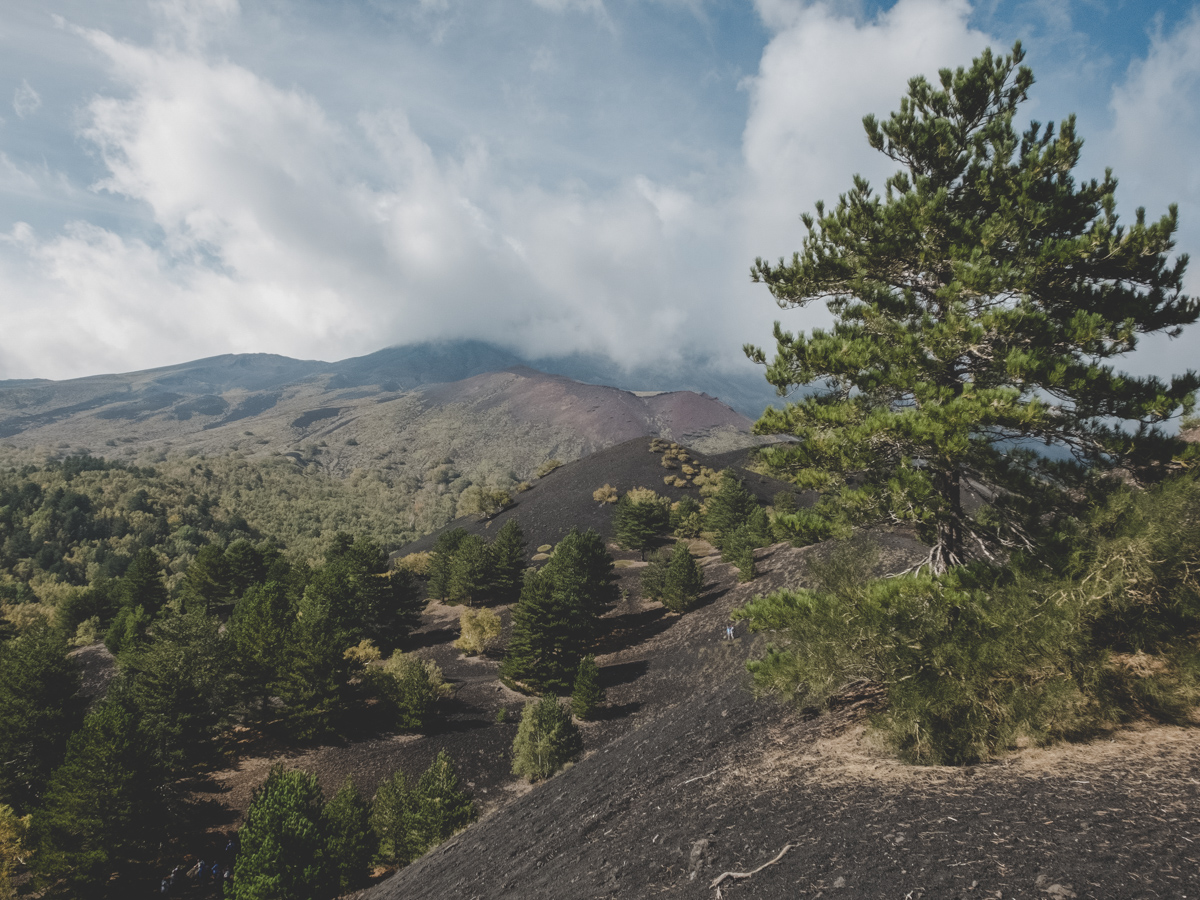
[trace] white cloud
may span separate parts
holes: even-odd
[[[532,159],[554,159],[556,175],[518,161],[538,141],[570,140],[576,126],[608,125],[597,108],[574,109],[570,47],[540,33],[512,57],[513,92],[527,89],[513,73],[543,66],[557,92],[535,95],[562,123],[530,136],[527,118],[502,129],[506,111],[485,110],[486,130],[451,102],[456,94],[423,91],[417,62],[397,67],[402,89],[340,106],[314,77],[271,74],[254,53],[225,51],[244,26],[235,0],[168,0],[157,4],[159,32],[139,41],[96,30],[73,31],[107,62],[109,78],[82,107],[80,134],[104,167],[93,188],[146,217],[133,228],[108,218],[58,228],[18,226],[0,237],[0,296],[6,328],[0,331],[0,377],[56,377],[165,364],[222,352],[263,351],[330,359],[430,337],[495,339],[532,354],[599,350],[631,365],[705,352],[736,365],[743,341],[767,342],[774,317],[791,329],[809,327],[821,314],[778,311],[764,288],[748,283],[753,257],[788,255],[804,240],[798,216],[820,198],[833,203],[858,171],[879,184],[893,165],[867,146],[860,117],[894,110],[912,74],[968,63],[989,40],[971,27],[968,0],[900,0],[886,13],[867,18],[858,4],[756,0],[770,36],[755,73],[742,81],[748,103],[739,156],[720,164],[706,146],[675,155],[698,170],[664,167],[652,174],[629,158],[596,160],[601,151],[578,143],[533,148]],[[1117,119],[1157,135],[1146,148],[1130,137],[1117,173],[1167,165],[1195,175],[1184,149],[1196,145],[1194,24],[1159,42],[1114,98]],[[0,189],[35,194],[52,177],[0,147]],[[602,4],[583,2],[574,8],[607,15]],[[541,5],[564,12],[568,0],[541,0]],[[425,7],[452,11],[449,3],[421,0]],[[338,57],[325,71],[355,63]],[[1185,94],[1179,101],[1159,81]]]
[[[868,146],[860,120],[868,111],[884,117],[897,106],[909,78],[918,73],[934,76],[939,68],[966,64],[988,44],[987,36],[968,27],[969,5],[963,0],[901,0],[889,11],[862,23],[823,4],[805,5],[763,0],[765,19],[782,27],[765,48],[758,73],[749,83],[751,106],[743,143],[747,173],[752,184],[747,194],[748,214],[759,222],[747,229],[756,240],[780,246],[778,253],[789,252],[802,232],[797,216],[820,198],[830,203],[850,187],[853,174],[862,173],[877,182],[895,167]]]
[[[1176,203],[1180,206],[1180,227],[1177,235],[1178,253],[1191,251],[1192,263],[1185,287],[1192,294],[1200,294],[1200,274],[1196,266],[1200,241],[1200,158],[1195,151],[1200,141],[1200,11],[1196,11],[1172,33],[1156,35],[1146,58],[1132,63],[1125,80],[1114,87],[1111,102],[1113,121],[1111,132],[1098,138],[1100,159],[1112,168],[1120,183],[1118,213],[1126,220],[1132,220],[1136,206],[1143,206],[1152,221],[1166,212],[1169,204]],[[1167,373],[1197,367],[1198,324],[1176,342],[1159,337],[1144,340],[1136,362],[1130,367],[1133,371]]]
[[[23,79],[21,83],[14,91],[12,104],[15,112],[22,119],[32,115],[40,107],[42,102],[39,94]]]

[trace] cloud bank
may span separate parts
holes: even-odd
[[[715,59],[700,76],[712,84],[671,85],[666,63],[657,83],[637,67],[645,52],[630,11],[610,3],[533,0],[524,12],[541,30],[489,63],[486,33],[464,34],[462,3],[423,1],[377,27],[407,40],[343,46],[287,21],[253,18],[233,0],[168,0],[155,4],[140,35],[63,20],[58,40],[74,43],[103,78],[67,115],[55,109],[89,162],[75,170],[28,164],[29,154],[0,156],[0,189],[23,189],[66,204],[63,220],[11,221],[0,236],[0,377],[64,377],[161,365],[217,353],[262,351],[330,360],[416,340],[465,337],[497,341],[529,355],[598,351],[629,365],[706,355],[717,365],[738,366],[743,341],[764,342],[779,311],[746,274],[753,257],[790,254],[804,237],[797,216],[819,198],[834,200],[858,171],[879,182],[890,170],[865,144],[860,116],[892,110],[911,75],[967,63],[985,46],[1007,45],[980,27],[967,0],[900,0],[885,11],[848,15],[844,5],[758,0],[760,44],[749,72]],[[1200,25],[1196,17],[1158,38],[1111,91],[1111,130],[1101,140],[1149,203],[1164,192],[1155,171],[1181,172],[1164,194],[1200,214],[1200,168],[1194,161]],[[12,95],[17,116],[42,120],[57,102],[22,79]],[[573,54],[601,67],[605,52],[631,54],[630,75],[595,78],[570,67]],[[671,11],[706,28],[719,28],[699,1]],[[273,27],[288,40],[286,55],[256,49]],[[110,204],[110,214],[86,212],[80,194]],[[304,64],[293,55],[307,48],[328,51]],[[468,46],[475,62],[447,63]],[[706,92],[726,104],[716,113],[705,104]],[[804,327],[806,314],[792,312],[787,327]]]

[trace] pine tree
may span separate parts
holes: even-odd
[[[469,824],[475,816],[474,804],[469,795],[461,786],[452,761],[445,751],[439,751],[432,763],[420,777],[412,793],[410,804],[409,827],[411,842],[416,855],[423,854]]]
[[[526,544],[523,532],[516,517],[509,519],[500,529],[491,547],[492,566],[492,592],[496,602],[504,604],[515,602],[519,597],[523,583],[523,574],[526,567]]]
[[[705,529],[717,533],[718,545],[723,536],[746,524],[758,505],[753,495],[748,491],[740,478],[730,470],[723,470],[721,474],[720,486],[717,492],[708,499],[705,509]]]
[[[476,535],[467,535],[461,541],[455,551],[451,560],[445,598],[456,603],[474,604],[490,591],[493,575],[491,553],[485,541]]]
[[[526,704],[513,746],[513,773],[532,781],[542,780],[550,777],[568,763],[578,759],[583,750],[582,737],[570,714],[554,696],[545,696],[539,700]]]
[[[372,803],[370,824],[378,840],[378,859],[384,863],[405,866],[417,856],[414,840],[410,832],[412,809],[412,795],[404,772],[398,770],[380,784]]]
[[[658,536],[666,532],[669,527],[670,509],[666,500],[648,489],[636,489],[621,496],[616,505],[613,517],[613,530],[616,541],[620,546],[644,552]]]
[[[0,734],[0,802],[10,803],[23,813],[29,811],[40,795],[53,769],[62,761],[68,738],[83,714],[74,700],[81,684],[78,669],[67,657],[68,648],[64,635],[43,620],[25,629],[15,640],[0,644]]]
[[[181,593],[186,608],[200,607],[205,613],[211,613],[214,607],[230,599],[230,580],[223,546],[217,544],[206,544],[197,551],[195,558],[186,571]]]
[[[785,309],[824,300],[835,320],[832,328],[792,334],[775,325],[776,352],[766,374],[782,395],[795,386],[824,381],[827,391],[764,413],[755,430],[802,438],[761,452],[768,468],[822,494],[824,519],[847,514],[859,523],[913,522],[931,547],[927,562],[936,573],[976,557],[995,559],[1008,548],[1031,548],[1051,512],[1070,509],[1067,488],[1084,474],[1122,468],[1129,477],[1150,478],[1162,473],[1180,446],[1163,432],[1163,423],[1190,405],[1200,379],[1190,372],[1169,382],[1120,374],[1107,361],[1134,350],[1140,334],[1177,334],[1200,315],[1200,302],[1181,293],[1187,256],[1168,262],[1178,218],[1175,206],[1154,223],[1139,209],[1131,227],[1117,224],[1114,177],[1077,184],[1072,176],[1082,145],[1072,116],[1056,128],[1035,123],[1019,136],[1013,122],[1034,81],[1018,43],[1010,56],[996,58],[987,50],[968,69],[941,70],[940,88],[916,76],[897,111],[881,124],[871,115],[863,118],[869,144],[902,166],[878,196],[861,176],[830,212],[818,202],[801,252],[775,266],[758,259],[751,272]],[[1062,466],[1011,447],[1014,441],[1044,442],[1069,451],[1078,466]],[[969,487],[991,499],[983,512],[969,515],[963,501]],[[766,364],[765,352],[747,345],[748,356]]]
[[[595,644],[599,615],[617,594],[612,561],[597,533],[572,530],[557,546],[551,558],[541,570],[528,572],[520,600],[513,610],[513,631],[501,671],[502,676],[525,684],[536,690],[567,691],[573,683],[580,661]]]
[[[344,894],[363,886],[367,880],[369,865],[379,849],[379,841],[370,824],[371,806],[356,789],[351,778],[347,776],[343,786],[325,806],[323,812],[329,838],[326,845],[328,856],[336,872],[337,895]]]
[[[571,696],[571,706],[574,716],[581,720],[588,720],[593,716],[597,706],[605,701],[605,693],[600,684],[599,672],[594,655],[588,654],[580,663]]]
[[[275,687],[283,703],[282,717],[290,733],[299,740],[314,740],[332,733],[350,705],[350,679],[356,665],[345,656],[345,651],[356,643],[356,635],[347,629],[345,613],[338,609],[338,597],[332,597],[314,580],[301,598],[288,649],[288,665]]]
[[[65,879],[79,893],[93,891],[107,882],[109,877],[158,841],[163,818],[160,797],[163,781],[153,753],[138,726],[137,716],[122,704],[109,697],[87,717],[81,729],[70,737],[63,764],[54,772],[47,787],[43,809],[35,814],[34,827],[39,839],[32,865],[43,876]]]
[[[227,636],[233,647],[235,663],[244,697],[258,701],[261,716],[265,718],[269,699],[274,686],[286,670],[291,630],[294,624],[296,603],[282,583],[272,581],[250,588],[237,603],[227,629]]]
[[[123,579],[124,598],[123,605],[127,607],[142,607],[150,618],[154,617],[166,603],[168,596],[162,577],[162,567],[156,554],[151,549],[146,548],[139,551],[131,563]]]
[[[557,590],[571,592],[579,597],[582,608],[593,617],[587,625],[594,627],[595,621],[618,597],[618,588],[614,574],[614,562],[599,534],[592,530],[580,531],[573,527],[556,546],[552,555],[542,569],[553,581]]]
[[[234,696],[233,667],[226,641],[219,635],[219,622],[198,607],[188,613],[166,615],[153,626],[152,639],[145,647],[129,653],[122,662],[121,686],[137,714],[140,726],[154,750],[163,770],[176,776],[185,774],[197,766],[213,762],[216,757],[215,739],[230,719]]]
[[[450,581],[450,571],[455,551],[468,534],[464,528],[455,528],[444,532],[437,538],[433,546],[429,569],[428,586],[428,596],[441,599],[447,597]]]
[[[704,580],[703,572],[691,554],[689,546],[681,540],[675,546],[666,569],[660,599],[664,606],[676,613],[682,613],[691,607],[697,600],[703,588]]]
[[[256,790],[239,833],[231,900],[328,900],[338,885],[338,863],[330,857],[329,825],[323,809],[321,789],[315,776],[274,766],[263,786]]]

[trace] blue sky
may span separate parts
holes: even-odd
[[[162,365],[216,353],[261,351],[332,360],[418,339],[468,337],[491,339],[534,355],[581,350],[606,353],[629,365],[703,355],[719,366],[741,367],[741,344],[767,341],[774,318],[795,330],[822,321],[820,311],[780,311],[746,273],[755,256],[789,255],[803,240],[798,214],[846,189],[857,171],[879,183],[891,170],[862,139],[861,116],[893,110],[909,76],[967,63],[986,45],[1002,51],[1020,38],[1038,80],[1024,117],[1045,121],[1076,112],[1086,144],[1081,176],[1098,176],[1111,165],[1121,181],[1119,212],[1181,206],[1179,250],[1195,252],[1200,234],[1200,9],[1196,3],[1081,0],[837,2],[696,0],[246,0],[8,0],[0,17],[0,340],[0,378],[65,377]],[[1164,372],[1195,366],[1200,334],[1149,343],[1128,368]]]

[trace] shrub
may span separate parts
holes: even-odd
[[[0,900],[12,900],[17,896],[12,883],[12,878],[19,864],[23,864],[28,851],[27,840],[32,816],[18,817],[11,807],[0,803]]]
[[[574,685],[571,698],[571,709],[576,718],[586,721],[592,717],[597,706],[605,700],[605,693],[599,682],[599,670],[596,664],[594,655],[589,654],[581,661]]]
[[[500,616],[491,609],[482,609],[464,608],[460,615],[460,637],[454,642],[454,646],[468,655],[483,654],[500,634],[502,629]]]
[[[369,670],[373,686],[387,717],[395,728],[418,731],[423,729],[432,716],[434,702],[450,692],[450,688],[445,684],[442,672],[435,662],[397,651],[381,668]]]
[[[703,527],[703,518],[702,509],[699,503],[688,496],[672,505],[670,515],[670,526],[676,536],[693,538],[698,537]]]
[[[594,491],[592,497],[596,502],[605,503],[616,503],[618,499],[618,492],[616,488],[607,483]]]
[[[544,477],[563,465],[562,461],[557,459],[551,458],[539,465],[535,473],[537,477]]]
[[[100,635],[100,620],[99,616],[93,616],[80,622],[71,641],[71,645],[75,647],[84,647],[89,646],[97,641]]]
[[[429,575],[433,555],[427,551],[406,554],[396,562],[396,568],[408,571],[414,575],[424,577]]]
[[[554,696],[547,696],[526,705],[513,746],[513,773],[532,782],[548,778],[582,754],[582,738],[570,715]]]

